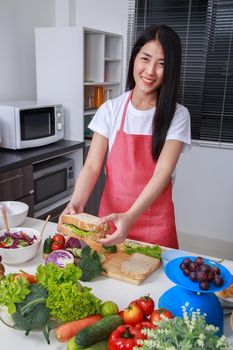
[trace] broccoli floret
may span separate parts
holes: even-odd
[[[93,250],[88,246],[87,246],[82,249],[81,256],[81,258],[78,263],[78,267],[82,270],[82,275],[80,279],[82,281],[89,281],[101,274],[104,270],[105,271],[103,267],[101,262],[101,258],[97,251]]]
[[[30,293],[26,297],[22,303],[16,303],[16,312],[12,316],[14,323],[15,321],[15,326],[26,331],[27,336],[31,330],[43,329],[44,335],[49,344],[49,334],[48,325],[50,310],[46,306],[46,302],[48,295],[47,290],[41,285],[38,283],[30,285],[29,290],[30,288]]]

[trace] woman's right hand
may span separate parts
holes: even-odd
[[[74,203],[70,202],[68,204],[59,217],[59,219],[57,227],[58,231],[60,231],[60,228],[63,222],[62,221],[62,215],[67,214],[73,214],[80,213],[84,211],[84,208],[80,206],[76,206]]]

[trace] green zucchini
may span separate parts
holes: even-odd
[[[75,339],[77,345],[80,346],[85,347],[85,348],[102,340],[103,340],[107,339],[112,332],[120,325],[123,323],[122,318],[118,315],[110,315],[103,318],[91,325],[85,328],[76,334]]]
[[[103,340],[91,345],[86,348],[82,347],[77,345],[75,341],[75,337],[72,337],[67,344],[66,350],[108,350],[108,339]]]
[[[102,247],[102,249],[106,252],[112,253],[116,253],[117,251],[117,246],[115,245],[107,246],[103,244]]]

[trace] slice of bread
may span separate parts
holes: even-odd
[[[87,213],[79,213],[74,215],[70,214],[66,214],[62,215],[62,222],[65,224],[71,224],[77,227],[81,230],[93,232],[94,233],[103,234],[105,235],[109,230],[109,226],[107,223],[101,224],[100,222],[100,218]]]
[[[223,290],[216,293],[216,294],[222,298],[232,298],[233,296],[233,282],[229,287]]]
[[[135,253],[128,258],[128,259],[121,263],[121,271],[128,275],[135,278],[142,276],[140,275],[145,275],[149,274],[160,266],[160,260],[139,253]]]

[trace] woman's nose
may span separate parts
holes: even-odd
[[[146,72],[150,75],[155,75],[156,73],[156,69],[154,64],[151,63],[147,65],[147,69]]]

